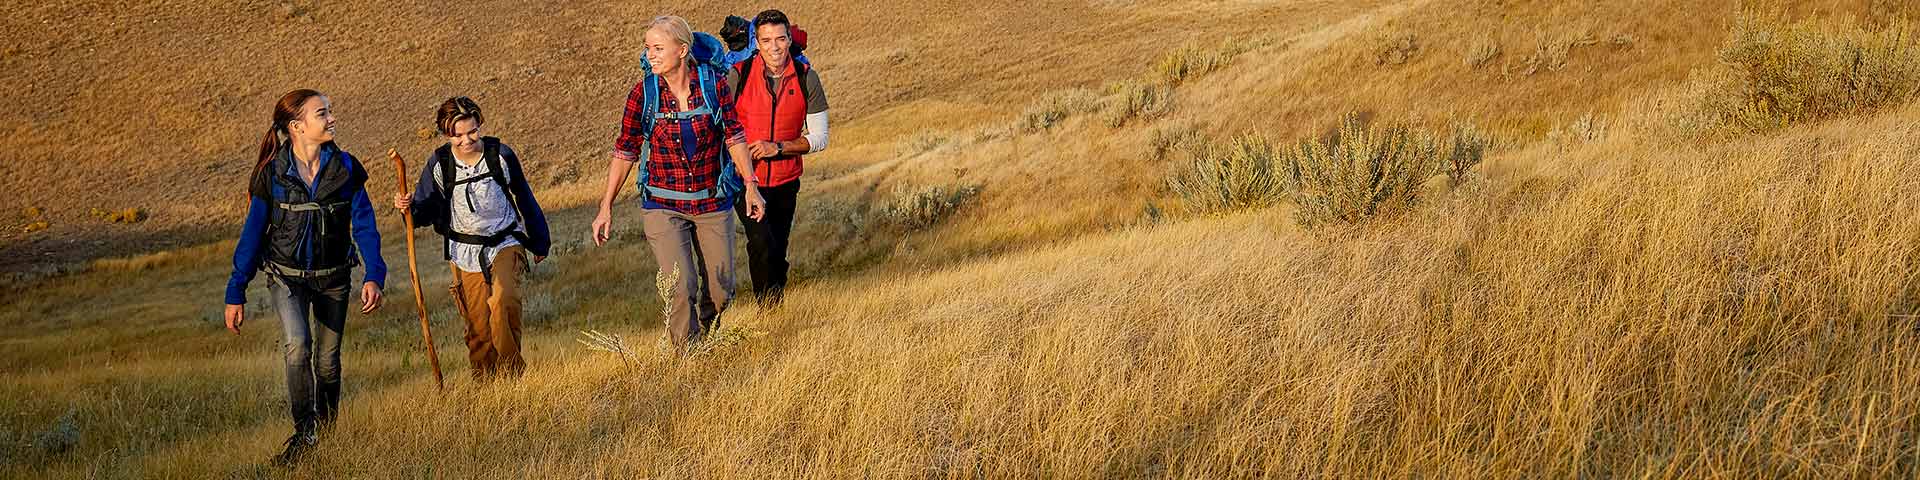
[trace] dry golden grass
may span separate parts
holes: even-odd
[[[1920,103],[1745,137],[1676,136],[1672,103],[1630,101],[1684,83],[1726,41],[1726,2],[1507,5],[1412,2],[1383,7],[1292,3],[1297,10],[1344,20],[1270,30],[1271,41],[1171,86],[1172,111],[1116,125],[1089,109],[1054,119],[1051,129],[1019,129],[1026,108],[1046,93],[1156,76],[1151,62],[1085,82],[1058,82],[982,106],[965,101],[923,99],[871,108],[807,178],[794,260],[801,279],[779,311],[730,310],[730,342],[684,360],[652,347],[659,328],[651,262],[630,220],[613,247],[583,247],[581,212],[558,214],[558,253],[528,281],[530,373],[522,381],[474,386],[449,352],[449,392],[433,393],[399,273],[382,314],[350,319],[344,420],[311,462],[286,475],[263,464],[287,432],[271,317],[256,318],[238,340],[220,331],[212,300],[225,276],[223,245],[116,261],[0,297],[0,407],[0,476],[91,477],[804,478],[1477,477],[1914,477],[1920,456],[1920,218],[1914,218]],[[1166,200],[1167,155],[1204,134],[1307,138],[1356,108],[1436,124],[1471,117],[1501,140],[1470,189],[1429,183],[1425,201],[1400,216],[1304,232],[1284,205],[1219,216],[1145,220],[1148,205]],[[1601,43],[1567,49],[1564,67],[1511,77],[1460,62],[1494,24],[1493,40],[1632,35],[1631,49]],[[981,194],[926,229],[899,232],[876,223],[893,193],[977,183]],[[443,289],[427,288],[441,349],[460,351]],[[637,353],[631,360],[580,346],[582,330],[622,334]],[[1395,65],[1375,62],[1381,43],[1416,30],[1420,48]],[[1126,21],[1148,22],[1204,7],[1137,2]],[[1877,10],[1877,3],[1835,2],[1801,13],[1820,19]],[[68,413],[79,439],[61,452],[52,446]],[[447,281],[427,246],[425,285]],[[1506,43],[1492,66],[1538,48]],[[553,196],[590,198],[586,188],[562,187]],[[1009,76],[978,87],[1031,86]],[[1602,129],[1593,118],[1631,118]]]

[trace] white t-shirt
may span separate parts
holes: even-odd
[[[488,177],[491,171],[484,160],[468,166],[453,158],[448,158],[454,165],[455,186],[440,185],[443,191],[447,191],[451,209],[450,227],[456,232],[481,236],[488,236],[514,226],[517,220],[516,208],[501,186]],[[482,272],[482,258],[493,260],[501,249],[518,244],[518,240],[508,237],[498,246],[486,247],[447,240],[451,259],[459,269],[469,272]],[[462,183],[462,179],[479,179]],[[518,229],[524,233],[524,225]]]

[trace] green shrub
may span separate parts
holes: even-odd
[[[1289,199],[1296,205],[1297,221],[1309,226],[1332,222],[1354,223],[1417,204],[1422,183],[1437,173],[1441,148],[1430,133],[1404,127],[1371,125],[1351,115],[1335,134],[1326,138],[1303,140],[1294,148],[1281,150],[1277,156]]]
[[[1733,72],[1734,81],[1723,83],[1722,98],[1708,103],[1719,123],[1736,130],[1759,131],[1862,113],[1912,98],[1920,87],[1920,54],[1911,24],[1896,24],[1875,32],[1827,21],[1804,21],[1792,24],[1756,19],[1753,15],[1741,15],[1729,40],[1719,51],[1719,60]]]
[[[105,210],[97,208],[90,209],[89,216],[111,223],[130,224],[142,222],[149,218],[148,212],[145,209],[134,207],[117,210]]]
[[[1471,69],[1482,69],[1489,65],[1502,54],[1502,49],[1498,41],[1490,36],[1486,36],[1476,41],[1469,49],[1465,63]]]
[[[1170,122],[1171,124],[1158,126],[1149,131],[1149,148],[1151,152],[1151,158],[1157,161],[1166,159],[1173,153],[1177,151],[1189,150],[1203,144],[1205,140],[1202,134],[1200,125],[1190,122]]]
[[[1230,65],[1233,57],[1244,51],[1245,47],[1236,42],[1228,41],[1213,47],[1207,47],[1194,43],[1190,43],[1165,55],[1155,64],[1154,71],[1163,82],[1173,85],[1216,71]]]
[[[1173,90],[1168,85],[1138,81],[1123,81],[1110,86],[1109,91],[1116,97],[1106,105],[1105,122],[1110,127],[1118,128],[1135,119],[1152,119],[1164,116],[1172,112]]]
[[[1442,164],[1452,187],[1459,187],[1473,178],[1473,168],[1481,163],[1491,140],[1470,124],[1462,124],[1454,127],[1453,134],[1448,146],[1448,156]],[[1582,118],[1592,119],[1590,115]]]
[[[1019,125],[1021,131],[1030,132],[1050,129],[1073,116],[1100,111],[1104,106],[1100,97],[1093,92],[1085,89],[1071,89],[1054,92],[1034,102],[1022,116]]]
[[[914,190],[896,189],[892,200],[878,212],[879,220],[885,224],[910,231],[925,229],[937,224],[975,198],[982,191],[979,185],[968,185],[964,186],[934,186]]]
[[[1182,166],[1169,177],[1169,189],[1184,200],[1189,209],[1202,213],[1213,213],[1272,205],[1285,198],[1284,183],[1277,173],[1275,147],[1264,137],[1254,133],[1234,138],[1223,145],[1203,144],[1192,149],[1191,161]]]

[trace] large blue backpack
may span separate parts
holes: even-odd
[[[643,196],[685,201],[694,201],[733,196],[744,190],[744,181],[736,170],[728,151],[722,149],[720,153],[720,172],[713,188],[695,192],[682,192],[648,186],[648,163],[652,154],[651,139],[656,121],[692,121],[704,118],[713,123],[716,128],[722,128],[723,117],[717,92],[728,66],[723,62],[726,49],[720,39],[704,32],[695,32],[690,46],[693,72],[701,90],[704,103],[701,108],[683,112],[659,113],[661,98],[661,79],[652,72],[643,49],[641,64],[645,76],[642,80],[644,91],[643,110],[652,114],[643,117],[642,126],[643,137],[639,159],[637,186]]]

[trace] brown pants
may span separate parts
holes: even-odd
[[[699,340],[718,327],[718,314],[729,305],[735,291],[733,211],[729,210],[700,215],[690,215],[663,209],[645,209],[641,217],[645,234],[661,272],[679,271],[679,279],[666,294],[665,315],[670,339],[675,346],[684,348],[691,342]],[[704,281],[707,298],[697,298]]]
[[[522,305],[519,284],[526,267],[526,252],[518,245],[500,249],[491,266],[493,280],[490,284],[482,273],[461,271],[458,267],[453,267],[456,296],[455,301],[461,302],[466,323],[466,340],[473,377],[483,379],[494,377],[502,371],[508,376],[517,377],[524,373],[525,363],[520,352]]]

